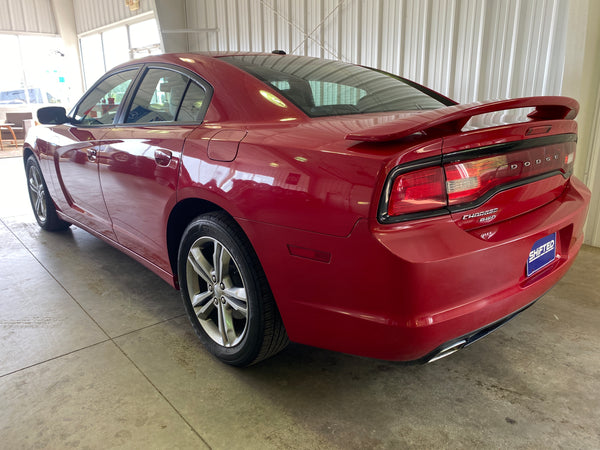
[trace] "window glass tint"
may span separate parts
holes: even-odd
[[[200,122],[202,119],[201,114],[203,110],[202,108],[206,94],[204,89],[194,82],[191,82],[186,92],[180,107],[176,120],[178,122]]]
[[[236,66],[275,88],[304,111],[308,115],[312,117],[363,113],[433,109],[445,106],[442,102],[392,75],[371,69],[335,61],[289,55],[255,55],[251,56],[228,56],[221,59]]]
[[[88,93],[77,107],[74,117],[80,123],[84,125],[105,125],[112,124],[118,109],[129,86],[137,73],[137,69],[133,69],[117,73],[105,79]]]
[[[270,83],[275,87],[280,90],[285,90],[290,89],[290,83],[284,80],[271,80]]]
[[[357,105],[361,98],[367,95],[367,91],[353,86],[324,81],[310,80],[309,84],[312,91],[313,99],[315,106],[336,105],[342,104]]]
[[[175,120],[179,107],[188,84],[189,78],[177,72],[166,69],[160,69],[154,68],[147,71],[135,95],[126,118],[125,122],[132,123],[173,122]]]

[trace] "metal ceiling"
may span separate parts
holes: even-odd
[[[57,35],[57,30],[51,0],[0,0],[0,32],[46,34]]]
[[[126,4],[125,0],[73,0],[74,5],[77,33],[81,34],[117,23],[153,11],[154,3],[152,0],[140,0],[139,5],[139,9],[131,11]]]

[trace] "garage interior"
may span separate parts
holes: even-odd
[[[31,211],[19,145],[13,147],[4,129],[0,163],[0,343],[0,435],[5,448],[407,448],[600,448],[600,173],[600,29],[600,3],[593,0],[512,0],[508,1],[358,0],[1,0],[0,33],[16,64],[1,69],[0,91],[16,90],[6,80],[25,78],[25,87],[36,89],[38,64],[58,64],[51,92],[69,107],[107,70],[126,59],[166,52],[284,50],[289,53],[335,59],[380,68],[420,82],[462,103],[488,99],[543,95],[568,95],[580,101],[579,134],[575,173],[592,191],[585,244],[569,273],[534,306],[482,341],[450,357],[425,366],[411,366],[350,356],[293,344],[277,356],[245,370],[220,364],[203,349],[189,324],[178,292],[135,261],[79,228],[53,234],[40,230]],[[31,53],[33,38],[43,38],[58,49],[46,59]],[[31,105],[0,104],[0,123],[15,113],[29,109]]]

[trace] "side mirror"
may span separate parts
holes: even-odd
[[[37,112],[37,117],[39,122],[43,124],[61,124],[69,122],[69,118],[67,117],[65,108],[56,106],[50,106],[41,108]]]

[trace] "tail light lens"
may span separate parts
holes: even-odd
[[[475,201],[498,186],[506,185],[518,180],[525,179],[552,172],[559,171],[564,174],[571,173],[574,159],[575,143],[571,142],[563,144],[514,152],[496,156],[480,158],[468,161],[462,161],[444,165],[448,202],[450,206]]]
[[[388,205],[388,216],[395,216],[430,210],[440,208],[446,206],[446,194],[444,185],[445,181],[443,169],[440,167],[432,167],[402,174],[397,176],[394,181]]]
[[[469,208],[479,200],[482,204],[492,195],[506,186],[513,185],[521,180],[531,180],[549,173],[562,173],[566,178],[572,173],[576,145],[573,140],[546,145],[542,145],[520,150],[468,159],[465,155],[473,155],[472,149],[467,153],[458,153],[444,156],[443,164],[410,171],[399,170],[388,186],[389,198],[382,200],[380,207],[380,220],[384,222],[392,222],[412,219],[418,216],[439,215],[444,213],[444,208],[460,208],[462,204]],[[519,141],[531,146],[534,142]]]

